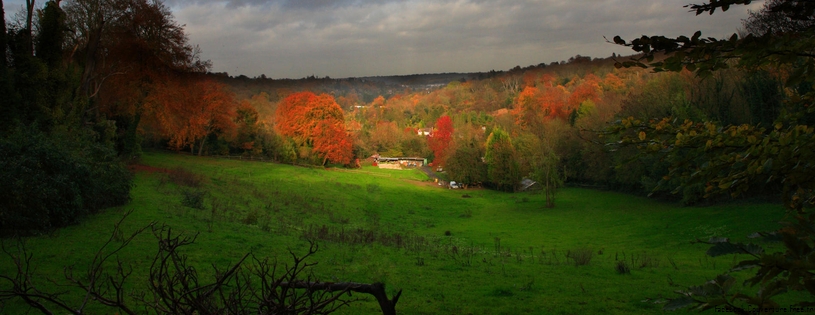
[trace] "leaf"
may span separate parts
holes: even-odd
[[[742,249],[746,252],[750,254],[758,256],[764,253],[764,249],[760,246],[755,244],[747,244],[742,246]]]
[[[701,36],[702,35],[701,31],[696,31],[692,37],[691,41],[693,42],[697,42]]]
[[[760,261],[758,260],[745,260],[747,261],[742,261],[738,264],[730,269],[730,272],[735,272],[743,270],[755,268],[760,266]]]
[[[772,158],[768,158],[765,162],[763,166],[763,170],[764,172],[768,172],[772,170],[773,160]]]
[[[688,71],[693,72],[697,69],[696,64],[692,63],[690,63],[685,66],[685,67]]]
[[[711,238],[710,243],[716,243],[706,252],[709,256],[713,257],[730,254],[750,254],[758,256],[764,253],[764,249],[760,246],[753,244],[746,244],[738,243],[734,244],[728,242],[726,238],[715,238]],[[726,240],[723,242],[714,242],[714,239],[717,241]]]
[[[696,302],[695,300],[687,296],[682,297],[670,300],[663,308],[663,310],[668,311],[673,311],[684,308],[690,306]]]
[[[646,133],[644,131],[640,131],[638,134],[638,138],[642,141],[644,141],[646,138]]]

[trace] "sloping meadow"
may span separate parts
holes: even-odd
[[[305,253],[311,239],[320,247],[311,258],[313,278],[332,282],[385,283],[389,297],[404,290],[396,308],[401,314],[489,314],[662,313],[660,299],[674,296],[674,290],[701,283],[732,266],[736,256],[706,257],[707,246],[690,242],[720,236],[744,241],[751,232],[776,229],[784,213],[778,206],[748,202],[707,207],[681,207],[623,194],[567,187],[558,192],[555,208],[545,208],[543,196],[530,193],[510,194],[481,189],[453,190],[436,185],[419,171],[382,170],[368,167],[355,170],[314,168],[147,152],[136,169],[136,184],[129,204],[86,219],[82,224],[26,240],[26,248],[34,254],[32,264],[36,266],[35,280],[45,288],[57,291],[46,279],[63,279],[63,266],[74,265],[80,271],[110,234],[112,226],[128,209],[132,211],[121,226],[125,235],[154,221],[169,226],[175,232],[198,236],[183,252],[201,273],[211,275],[213,265],[223,269],[250,252],[259,257],[269,257],[284,264],[292,258],[288,251]],[[135,292],[146,290],[146,276],[157,248],[156,240],[148,231],[137,238],[116,257],[134,268],[126,289]],[[342,314],[375,314],[381,312],[373,297],[355,296],[364,299],[338,311]],[[16,312],[26,308],[17,302],[5,302],[0,312]],[[10,274],[13,267],[8,257],[3,257],[0,272]],[[112,313],[111,309],[100,308],[97,312]],[[734,274],[746,278],[750,271]]]

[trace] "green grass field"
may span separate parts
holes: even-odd
[[[193,189],[174,185],[163,172],[137,171],[131,204],[85,219],[81,224],[27,240],[27,246],[33,252],[37,283],[48,286],[47,278],[60,280],[66,265],[84,266],[109,235],[112,226],[126,210],[134,211],[125,221],[125,233],[155,221],[166,224],[181,233],[200,233],[196,242],[184,252],[203,271],[233,263],[249,251],[259,256],[278,257],[284,263],[290,250],[305,252],[309,237],[319,242],[320,250],[314,257],[316,277],[325,281],[385,282],[390,295],[404,289],[396,309],[403,314],[625,314],[664,313],[654,300],[674,296],[673,290],[700,284],[729,268],[739,257],[706,257],[704,245],[691,245],[691,241],[720,235],[743,241],[750,232],[776,229],[784,213],[779,205],[745,203],[706,207],[683,207],[618,193],[572,188],[559,190],[556,209],[543,208],[543,196],[529,193],[508,194],[486,190],[448,190],[432,184],[421,171],[380,170],[369,166],[359,170],[329,170],[265,163],[194,157],[165,153],[147,152],[141,163],[160,169],[183,168],[204,177],[204,184],[197,190],[206,192],[203,211],[181,205],[183,191]],[[144,288],[145,274],[156,251],[155,237],[144,232],[118,258],[135,266],[130,289]],[[380,311],[375,299],[369,298],[339,312],[343,314],[375,314]],[[566,253],[591,252],[590,264],[578,267]],[[366,232],[374,236],[372,242],[340,241],[340,236]],[[26,309],[18,303],[3,304],[0,313],[18,313]],[[619,274],[615,268],[618,260],[625,260],[631,268],[630,274]],[[0,259],[0,272],[10,274],[12,266],[7,256]],[[114,313],[111,309],[100,308],[95,313]],[[749,271],[737,275],[745,279]]]

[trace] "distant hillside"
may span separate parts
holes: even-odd
[[[263,92],[269,95],[270,102],[279,100],[279,96],[287,94],[293,91],[301,91],[306,90],[338,96],[346,96],[354,93],[361,103],[368,103],[380,95],[387,98],[396,94],[412,93],[424,90],[428,92],[439,89],[454,81],[463,82],[481,80],[504,76],[521,75],[528,70],[543,69],[556,73],[561,77],[582,76],[589,72],[595,72],[604,67],[606,72],[612,70],[615,58],[626,59],[630,57],[621,57],[593,58],[586,56],[577,55],[567,60],[548,64],[543,63],[524,67],[517,66],[509,70],[468,73],[446,73],[378,76],[336,79],[327,77],[319,78],[314,76],[298,79],[271,79],[264,76],[252,78],[243,75],[231,76],[225,73],[213,73],[209,75],[230,86],[237,95],[238,99],[248,99]]]

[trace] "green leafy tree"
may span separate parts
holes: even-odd
[[[446,169],[451,180],[455,180],[465,186],[480,185],[487,180],[487,169],[486,164],[481,160],[485,153],[482,144],[470,141],[466,142],[462,141],[462,144],[456,146],[450,156],[447,160]]]
[[[514,192],[517,188],[517,184],[521,179],[521,175],[514,148],[508,133],[504,131],[499,127],[496,127],[487,139],[486,145],[485,160],[487,164],[487,177],[490,183],[498,190]]]
[[[542,150],[534,157],[534,169],[530,177],[539,183],[545,196],[546,204],[547,209],[555,207],[555,194],[557,189],[563,185],[563,179],[561,173],[558,168],[560,159],[558,157],[552,150]]]
[[[664,308],[671,310],[691,306],[700,311],[725,306],[737,314],[749,314],[751,309],[767,310],[779,307],[776,296],[793,291],[809,292],[810,296],[794,304],[799,307],[815,305],[815,267],[810,260],[815,254],[815,213],[811,210],[815,202],[815,129],[812,125],[814,109],[811,105],[815,96],[812,87],[815,80],[815,26],[805,24],[801,27],[782,29],[740,37],[735,34],[728,39],[702,38],[699,31],[691,37],[644,36],[629,43],[616,36],[614,41],[642,53],[641,57],[619,63],[618,66],[650,66],[659,71],[677,71],[685,69],[707,77],[714,71],[734,67],[748,71],[767,70],[787,73],[786,85],[789,96],[785,101],[783,111],[770,127],[754,124],[724,125],[714,122],[677,121],[670,117],[662,119],[638,119],[634,117],[623,119],[611,128],[611,132],[621,137],[620,143],[635,146],[645,153],[661,152],[670,163],[669,172],[658,185],[674,185],[675,193],[691,185],[702,185],[705,197],[709,198],[721,195],[739,196],[758,189],[777,189],[789,216],[780,230],[755,235],[768,240],[781,241],[786,251],[771,253],[756,244],[733,243],[724,238],[712,238],[704,242],[712,245],[707,253],[712,256],[732,254],[746,254],[749,258],[738,263],[728,272],[705,284],[680,291],[681,296],[670,301]],[[803,22],[812,21],[815,16],[815,1],[770,1],[765,11],[782,15],[784,19]],[[749,4],[749,0],[712,0],[707,3],[689,6],[692,12],[713,14],[717,10],[728,10],[731,6]],[[730,273],[749,269],[756,273],[744,283],[759,288],[750,294],[734,290],[735,279]],[[669,53],[665,60],[654,62],[657,53]]]

